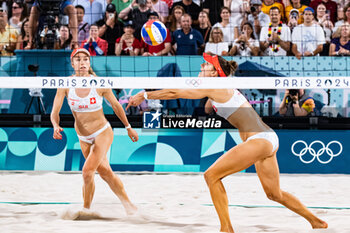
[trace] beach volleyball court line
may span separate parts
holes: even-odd
[[[7,201],[9,202],[4,201],[0,201],[0,204],[5,204],[26,205],[64,205],[79,204],[83,204],[83,202],[25,202]],[[287,208],[283,206],[271,205],[247,205],[233,204],[229,204],[229,207],[253,208]],[[323,206],[307,206],[307,208],[316,209],[330,209],[345,210],[349,210],[350,208],[350,207],[337,207],[329,206],[331,207]],[[120,203],[94,203],[97,204],[122,204]],[[213,206],[213,204],[200,204],[203,206]],[[151,204],[149,203],[137,203],[140,205]],[[183,203],[178,203],[178,205],[185,206],[183,205],[187,205]],[[156,205],[160,205],[163,203],[156,203]]]

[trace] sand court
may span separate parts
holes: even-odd
[[[95,176],[96,186],[95,195],[90,213],[76,217],[77,213],[82,210],[82,194],[81,189],[83,181],[80,173],[10,172],[0,172],[0,232],[58,232],[62,233],[81,232],[121,232],[125,233],[140,232],[150,233],[157,232],[179,233],[206,232],[219,232],[219,221],[211,201],[209,193],[202,174],[184,174],[166,173],[162,174],[148,173],[118,173],[123,182],[131,200],[138,206],[139,212],[134,216],[127,216],[120,202],[99,176]],[[235,232],[242,233],[268,232],[287,233],[331,232],[342,233],[350,232],[350,204],[349,200],[350,192],[350,175],[281,175],[281,188],[295,195],[318,216],[329,223],[329,229],[323,230],[312,230],[308,222],[301,217],[273,202],[267,199],[261,187],[258,177],[254,174],[239,173],[228,177],[223,180],[228,196],[230,205],[229,210]]]

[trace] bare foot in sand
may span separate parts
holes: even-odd
[[[313,229],[328,228],[328,225],[325,221],[318,219],[318,221],[314,221],[316,222],[311,223]]]
[[[133,214],[137,213],[138,209],[136,206],[131,203],[127,203],[125,204],[124,205],[125,210],[128,216],[129,215],[135,215]]]

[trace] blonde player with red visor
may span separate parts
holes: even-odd
[[[128,106],[136,106],[146,99],[175,99],[179,98],[190,99],[201,99],[205,97],[209,98],[206,107],[210,106],[221,116],[238,129],[243,142],[232,148],[221,156],[204,174],[205,179],[209,188],[212,200],[220,220],[221,227],[220,232],[234,232],[229,215],[227,194],[221,180],[228,175],[244,170],[254,164],[259,178],[265,192],[268,198],[280,203],[296,213],[304,217],[311,224],[312,228],[328,228],[327,223],[318,218],[312,213],[294,196],[280,189],[279,178],[279,170],[276,155],[279,144],[278,136],[271,128],[264,123],[242,94],[236,89],[172,89],[160,90],[140,93],[130,98]],[[204,53],[203,57],[206,62],[201,65],[201,71],[198,76],[201,77],[223,77],[232,76],[237,68],[237,63],[233,61],[228,61],[219,56],[211,56]]]
[[[59,113],[65,97],[67,98],[70,107],[75,120],[75,129],[79,139],[82,152],[86,160],[82,169],[83,181],[84,181],[83,190],[84,208],[89,209],[91,205],[95,189],[94,178],[96,170],[101,177],[109,186],[122,202],[127,214],[133,214],[137,209],[130,201],[124,189],[123,184],[117,175],[113,173],[107,158],[107,153],[112,143],[114,135],[113,131],[103,112],[102,106],[103,98],[107,99],[111,105],[115,113],[125,126],[131,140],[134,142],[138,141],[138,136],[135,130],[131,128],[123,108],[117,100],[111,89],[99,89],[93,88],[87,89],[72,88],[68,89],[57,89],[51,114],[51,121],[54,128],[53,139],[62,139],[62,129],[59,125],[60,120]],[[71,62],[75,72],[74,76],[78,78],[96,76],[90,65],[90,53],[84,48],[74,49],[71,55]]]

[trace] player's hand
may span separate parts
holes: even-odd
[[[137,106],[141,104],[144,100],[143,92],[141,92],[135,95],[130,97],[129,100],[128,107],[127,105],[126,110],[131,106]]]
[[[54,131],[53,138],[55,139],[62,140],[62,136],[61,132],[63,131],[63,128],[59,127],[54,127]]]
[[[137,142],[139,138],[137,133],[133,128],[129,128],[128,130],[127,128],[128,134],[128,135],[133,142]]]

